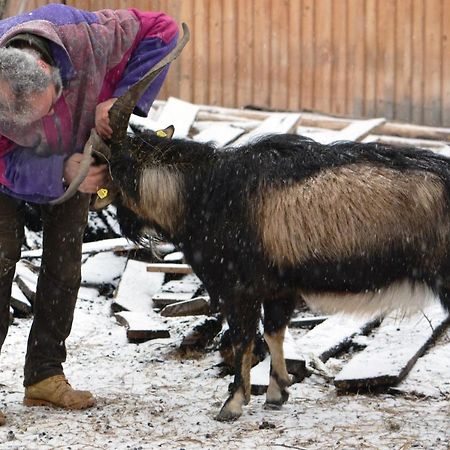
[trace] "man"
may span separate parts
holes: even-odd
[[[104,139],[113,133],[109,125],[108,112],[114,101],[175,46],[178,33],[176,23],[165,14],[125,10],[84,11],[60,4],[50,4],[32,12],[0,21],[0,347],[4,341],[8,329],[11,286],[23,239],[24,201],[41,204],[43,228],[43,252],[34,308],[34,318],[29,337],[24,370],[25,405],[49,405],[71,409],[83,409],[95,405],[95,399],[90,392],[73,389],[65,378],[62,365],[66,358],[65,341],[70,332],[80,279],[82,238],[86,224],[90,195],[98,190],[107,179],[107,167],[92,165],[86,178],[80,186],[76,195],[66,202],[56,206],[48,205],[49,201],[59,197],[78,172],[83,147],[93,126]],[[145,116],[158,92],[167,73],[164,69],[138,102],[135,113]],[[6,421],[0,412],[0,424]]]

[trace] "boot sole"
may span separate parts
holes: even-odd
[[[28,407],[39,406],[47,406],[55,408],[60,408],[68,410],[80,410],[87,409],[94,406],[96,403],[94,399],[92,402],[82,406],[72,407],[68,406],[58,405],[49,401],[41,399],[37,399],[27,398],[25,397],[23,400],[23,405]]]

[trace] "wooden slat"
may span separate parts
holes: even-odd
[[[160,314],[165,317],[178,317],[182,316],[203,315],[208,315],[210,312],[210,303],[208,297],[200,296],[187,300],[165,306],[161,311]]]
[[[186,264],[176,264],[156,263],[151,264],[147,264],[147,272],[166,273],[177,273],[188,274],[192,273],[192,269],[190,265]]]
[[[396,45],[395,50],[396,57],[395,62],[395,117],[400,117],[405,121],[411,121],[411,86],[413,74],[412,57],[412,17],[413,11],[412,4],[412,0],[398,0],[396,6],[397,9],[395,31],[395,41]]]
[[[347,97],[352,94],[347,94],[347,82],[349,73],[354,72],[354,69],[349,71],[349,67],[347,59],[348,49],[348,44],[347,39],[349,27],[347,21],[347,2],[332,2],[332,25],[331,48],[331,90],[330,94],[331,98],[330,107],[331,114],[343,115],[346,111],[346,105]]]
[[[378,57],[378,48],[376,44],[377,40],[377,10],[378,0],[366,0],[365,5],[365,32],[364,36],[365,40],[365,90],[364,115],[367,117],[373,117],[377,115],[376,101],[377,99],[377,77],[378,69],[377,65]]]
[[[423,123],[424,117],[424,97],[425,67],[425,49],[424,42],[425,38],[424,29],[424,18],[426,6],[424,0],[413,0],[412,37],[411,35],[412,45],[414,49],[413,58],[414,75],[412,78],[412,112],[411,117],[413,122],[418,123]]]
[[[439,125],[441,122],[441,109],[440,105],[441,91],[441,71],[442,67],[441,40],[441,0],[427,0],[425,11],[425,52],[424,65],[425,69],[424,100],[424,120],[427,124],[434,125]],[[448,24],[444,26],[448,28]],[[450,56],[446,55],[447,59]]]
[[[287,46],[288,44],[288,58],[289,56],[288,67],[289,67],[287,85],[288,85],[287,106],[288,110],[299,110],[301,107],[301,76],[302,66],[301,43],[301,1],[295,0],[289,0],[288,9],[288,26],[289,36]]]
[[[212,2],[208,2],[208,18],[209,23],[208,58],[208,76],[210,80],[215,80],[215,83],[207,82],[208,94],[208,103],[214,105],[219,105],[223,103],[222,91],[223,81],[223,75],[222,66],[223,62],[221,49],[222,43],[222,16],[223,18],[222,11],[223,0],[217,0]]]
[[[236,0],[226,0],[223,4],[223,32],[222,37],[223,59],[224,63],[223,68],[223,106],[236,106],[237,74],[237,60],[236,56],[238,43],[236,38],[237,30],[237,19]]]
[[[374,340],[367,346],[365,350],[355,356],[334,379],[334,384],[338,389],[345,390],[367,389],[371,387],[395,385],[407,374],[419,356],[421,356],[430,342],[443,328],[449,320],[449,316],[439,304],[426,309],[424,314],[420,313],[409,318],[399,319],[400,315],[385,318],[376,332]]]
[[[237,33],[235,37],[237,40],[236,56],[237,60],[236,74],[237,80],[237,89],[236,106],[244,106],[252,102],[252,95],[253,85],[252,81],[253,75],[253,62],[251,49],[253,44],[253,19],[252,2],[248,0],[237,0]],[[245,17],[245,21],[241,19]]]
[[[315,0],[302,0],[302,9],[301,16],[302,20],[301,25],[301,56],[302,60],[301,83],[301,105],[302,109],[307,109],[311,110],[315,107],[314,103],[315,81],[315,57],[316,55],[313,44],[315,37],[314,16]]]
[[[314,109],[320,111],[331,111],[331,85],[332,71],[331,73],[332,63],[331,47],[332,37],[332,0],[315,0],[314,33],[314,46],[316,54],[315,65],[314,102]]]
[[[115,313],[114,316],[119,323],[127,328],[127,337],[130,342],[142,342],[159,338],[170,338],[170,333],[168,329],[161,321],[156,318],[147,316],[141,313],[122,311],[124,312]]]

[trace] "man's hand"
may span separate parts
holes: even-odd
[[[111,138],[112,134],[112,130],[109,124],[109,118],[108,113],[110,109],[117,99],[118,98],[112,98],[98,104],[96,108],[95,119],[95,128],[97,132],[102,138],[107,139]]]
[[[97,192],[99,188],[104,187],[110,178],[108,169],[106,164],[96,165],[92,165],[94,162],[94,158],[91,158],[91,164],[87,176],[80,185],[78,189],[79,192],[93,194]],[[83,159],[83,154],[75,153],[67,159],[64,165],[64,170],[63,175],[65,180],[69,185],[79,172],[81,160]]]

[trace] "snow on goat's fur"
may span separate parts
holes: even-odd
[[[408,311],[422,307],[424,300],[437,295],[445,307],[450,308],[450,263],[448,251],[450,236],[450,161],[428,151],[369,144],[341,142],[326,146],[297,135],[272,135],[238,148],[215,149],[212,145],[159,137],[149,132],[125,139],[120,148],[112,146],[110,165],[113,179],[120,191],[123,204],[139,217],[140,223],[154,228],[180,247],[212,298],[216,299],[229,324],[235,352],[236,366],[234,385],[218,416],[219,420],[233,420],[242,414],[242,406],[250,400],[250,364],[252,347],[262,304],[265,335],[273,359],[266,403],[278,407],[287,400],[290,379],[285,366],[282,349],[284,332],[297,299],[302,296],[309,303],[327,311],[379,313],[398,308]]]

